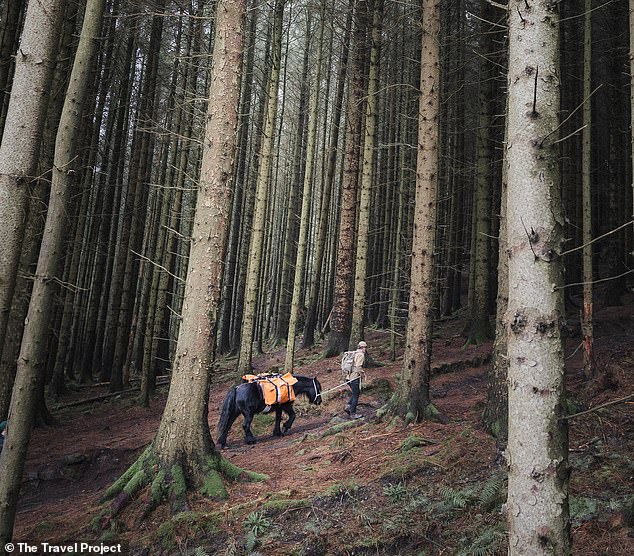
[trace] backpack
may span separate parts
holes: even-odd
[[[351,373],[354,361],[355,351],[346,351],[343,355],[341,362],[341,370],[345,380]]]

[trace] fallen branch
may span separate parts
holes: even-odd
[[[561,417],[561,420],[567,420],[586,414],[592,413],[604,408],[610,406],[622,403],[626,403],[630,400],[634,399],[634,393],[633,393],[625,397],[608,402],[587,410],[567,416]]]
[[[135,387],[116,392],[104,394],[101,395],[74,401],[66,404],[54,406],[56,410],[63,409],[97,401],[102,401],[118,395],[125,394],[133,392],[138,392],[140,391],[139,387]],[[169,383],[169,379],[165,381],[157,382],[155,386],[160,386]]]

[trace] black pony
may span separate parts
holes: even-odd
[[[218,425],[218,431],[219,435],[218,442],[221,448],[225,446],[228,433],[233,423],[241,413],[244,417],[243,429],[245,434],[245,443],[254,444],[256,440],[250,428],[254,415],[263,411],[266,407],[260,387],[254,382],[248,382],[231,388],[226,395]],[[271,407],[275,410],[275,422],[273,436],[281,436],[289,431],[295,419],[295,413],[293,409],[293,402],[287,402],[282,404],[276,404]],[[321,404],[321,385],[317,379],[303,376],[295,375],[297,382],[292,387],[296,395],[306,395],[312,404]],[[280,426],[283,411],[289,416],[283,426],[283,433]]]

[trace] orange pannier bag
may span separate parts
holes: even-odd
[[[299,381],[295,378],[291,373],[287,373],[283,375],[272,375],[268,374],[254,375],[247,374],[242,377],[246,382],[256,382],[260,387],[262,391],[266,405],[282,404],[295,401],[295,393],[291,386]]]

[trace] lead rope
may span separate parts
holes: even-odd
[[[320,392],[321,393],[317,394],[316,398],[322,396],[327,393],[334,391],[346,385],[355,380],[358,380],[355,378],[350,380],[336,386],[328,390]],[[314,386],[315,388],[315,392],[317,389],[315,383],[315,379],[313,379]],[[361,387],[362,377],[362,376],[358,377],[360,380],[360,385]]]

